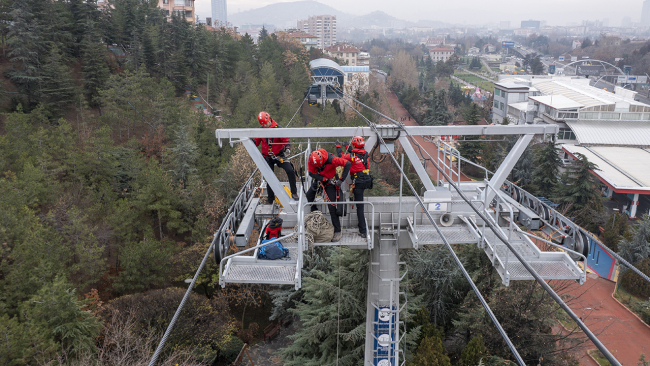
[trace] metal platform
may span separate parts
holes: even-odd
[[[326,242],[314,243],[315,246],[337,246],[341,245],[352,246],[367,246],[369,241],[368,236],[365,238],[358,235],[359,229],[342,229],[342,236],[340,242]]]
[[[458,225],[460,226],[444,227],[439,227],[440,230],[450,244],[459,244],[476,243],[478,238],[464,225]],[[433,226],[429,225],[424,226],[417,226],[415,232],[415,239],[418,243],[418,245],[440,245],[444,244],[442,238]],[[409,231],[410,236],[414,234]]]
[[[515,232],[510,232],[508,228],[503,228],[506,237],[510,236],[510,242],[515,251],[545,280],[558,279],[579,280],[582,284],[585,279],[585,274],[566,252],[542,252],[528,237]],[[479,241],[479,245],[485,252],[494,265],[506,286],[513,280],[530,280],[534,278],[506,245],[497,237],[493,231],[486,228],[484,234],[484,240]],[[480,237],[482,233],[480,228],[475,227],[471,229]]]
[[[294,284],[296,273],[296,264],[287,264],[285,265],[272,263],[271,265],[253,264],[247,264],[239,262],[237,263],[229,263],[224,272],[224,281],[227,283],[248,283],[271,284]]]

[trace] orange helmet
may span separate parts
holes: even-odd
[[[258,120],[261,125],[263,125],[267,123],[271,120],[270,114],[264,111],[261,111],[258,115]]]
[[[362,136],[356,136],[352,138],[351,144],[356,148],[361,148],[365,146],[365,142]]]
[[[313,164],[313,165],[317,167],[321,167],[326,161],[328,158],[328,153],[323,149],[318,149],[320,150],[313,151],[310,156],[310,160]]]

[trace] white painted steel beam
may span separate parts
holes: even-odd
[[[495,196],[495,190],[500,190],[500,188],[503,184],[519,159],[534,136],[533,134],[526,134],[521,136],[517,142],[513,147],[488,183],[489,186],[493,188],[492,190],[486,188],[482,195],[483,199],[487,193],[487,198],[486,202],[489,204]]]
[[[260,128],[246,129],[219,129],[215,132],[220,146],[222,146],[222,139],[228,139],[230,143],[245,138],[298,138],[317,137],[328,138],[350,137],[358,135],[366,137],[375,135],[371,127],[333,127],[331,128],[298,128],[264,129]],[[505,126],[499,125],[479,126],[429,126],[391,127],[397,131],[403,129],[413,136],[470,135],[510,135],[533,134],[556,134],[558,130],[558,125],[539,124],[541,125],[521,125]],[[382,128],[389,128],[383,124]]]
[[[399,139],[400,144],[406,153],[411,163],[415,169],[418,176],[426,189],[427,190],[435,190],[436,188],[421,162],[420,158],[412,146],[407,136],[401,136]]]
[[[295,212],[295,207],[291,205],[292,200],[287,193],[271,168],[269,167],[264,158],[253,141],[247,138],[240,140],[262,174],[268,185],[271,188],[283,207],[288,212]]]

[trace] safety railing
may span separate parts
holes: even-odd
[[[214,235],[215,236],[214,243],[214,250],[215,262],[219,262],[221,258],[227,254],[230,239],[235,236],[238,227],[249,205],[254,193],[257,188],[254,184],[254,179],[258,169],[255,170],[246,181],[227,212],[219,228]]]
[[[512,207],[508,202],[504,200],[496,189],[488,184],[486,184],[486,190],[484,196],[484,212],[486,213],[486,217],[491,220],[495,227],[497,227],[504,237],[507,236],[508,241],[511,242],[512,231],[515,231],[514,212]],[[506,247],[506,254],[505,263],[497,256],[496,245],[491,243],[485,239],[485,223],[484,221],[482,230],[481,241],[485,242],[491,250],[494,258],[499,261],[504,268],[504,277],[507,284],[510,280],[509,265],[509,260],[510,250]],[[499,223],[501,202],[508,206],[510,219],[508,225],[507,235],[503,230]],[[490,189],[495,192],[495,199],[496,201],[494,211],[494,220],[489,211],[489,204],[487,201],[487,190]]]
[[[444,169],[449,172],[449,176],[451,180],[454,180],[454,175],[456,178],[456,183],[460,183],[461,171],[461,156],[458,150],[445,142],[441,140],[428,140],[435,144],[437,148],[437,153],[438,166],[440,166]],[[438,169],[437,174],[436,182],[440,182],[440,172]],[[454,158],[456,162],[456,166],[454,169]]]
[[[296,235],[298,233],[294,232],[293,233],[283,236],[255,246],[241,251],[222,258],[219,264],[219,284],[223,287],[225,287],[226,279],[224,275],[228,272],[231,264],[229,262],[226,266],[225,271],[222,264],[232,258],[254,251],[258,249],[277,242],[283,240],[290,238]],[[298,269],[300,264],[301,263],[297,263]]]

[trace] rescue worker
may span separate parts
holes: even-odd
[[[319,149],[311,153],[308,163],[308,169],[309,173],[312,178],[312,184],[306,194],[308,202],[314,202],[318,188],[322,185],[327,201],[336,203],[337,199],[337,187],[340,187],[350,171],[351,162],[341,158],[337,157],[323,149]],[[331,241],[336,242],[340,241],[342,235],[340,221],[337,212],[335,204],[327,204],[334,229],[334,235]],[[343,167],[343,171],[341,177],[336,176],[336,167]],[[317,210],[316,206],[312,204],[311,209],[312,212]]]
[[[364,148],[365,144],[364,138],[360,136],[356,136],[352,138],[351,145],[344,146],[347,154],[343,154],[341,143],[337,141],[336,145],[337,151],[337,155],[342,158],[351,162],[350,173],[353,187],[352,192],[354,196],[354,201],[364,201],[364,190],[372,187],[372,178],[369,169],[369,156]],[[367,237],[367,230],[364,212],[364,204],[356,203],[359,232],[359,236]]]
[[[288,138],[254,138],[256,146],[261,145],[261,151],[263,156],[272,171],[275,165],[285,170],[286,174],[288,178],[291,192],[291,199],[298,200],[295,171],[288,159],[290,156],[290,144]],[[258,120],[262,128],[282,128],[270,117],[269,113],[263,111],[258,114]],[[275,199],[275,195],[272,189],[267,186],[268,195],[267,204],[272,204]]]

